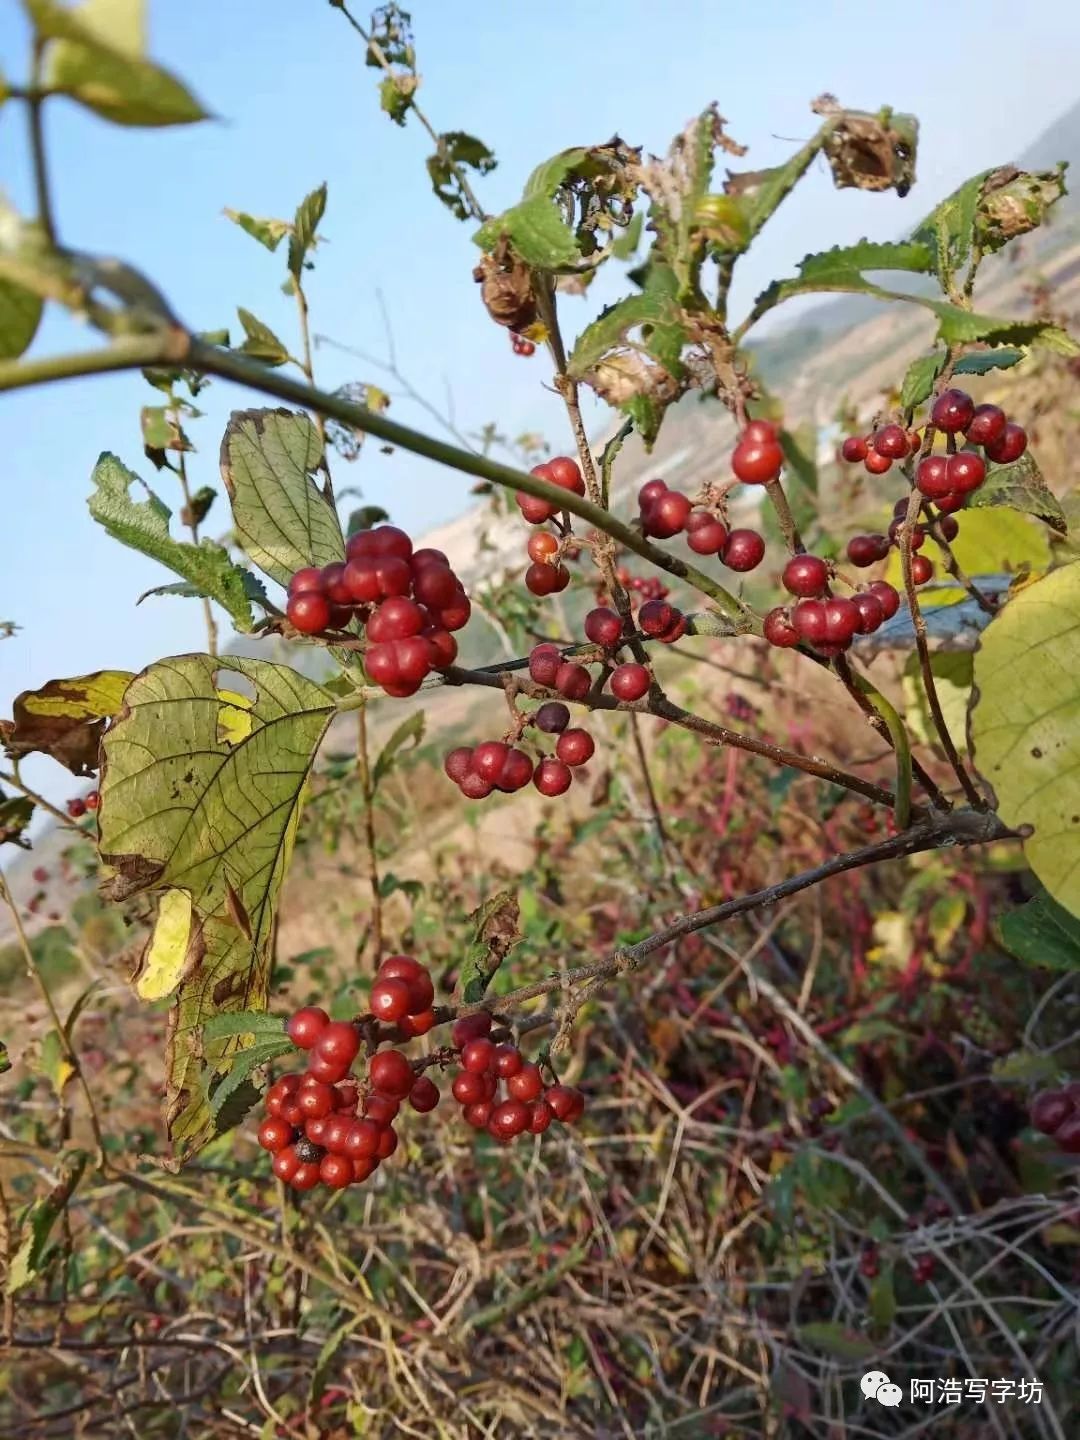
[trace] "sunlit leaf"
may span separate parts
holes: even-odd
[[[1028,449],[1018,460],[1009,464],[991,466],[983,485],[969,497],[968,508],[975,509],[993,506],[1002,506],[1031,515],[1041,520],[1059,535],[1065,535],[1069,527],[1059,501],[1049,489],[1033,454]]]
[[[36,752],[50,755],[78,776],[97,769],[99,743],[106,721],[120,710],[125,689],[132,678],[131,672],[114,670],[51,681],[34,691],[23,691],[13,702],[13,720],[0,722],[0,739],[8,753],[17,758]]]

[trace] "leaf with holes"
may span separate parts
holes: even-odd
[[[158,662],[136,677],[127,690],[123,711],[106,737],[99,817],[101,861],[113,871],[107,890],[112,899],[156,891],[160,896],[159,916],[135,982],[141,994],[175,994],[169,1029],[165,1114],[169,1132],[181,1159],[193,1154],[216,1133],[206,1097],[213,1072],[226,1069],[242,1035],[206,1033],[204,1024],[219,1013],[257,1010],[265,1006],[277,899],[288,866],[313,761],[336,708],[326,691],[288,668],[256,660],[189,655]]]
[[[974,761],[983,777],[993,787],[1001,820],[1024,833],[1025,857],[1051,897],[1074,915],[1080,915],[1080,563],[1072,563],[1019,590],[984,631],[975,660],[976,697],[969,720]]]
[[[252,614],[241,568],[233,563],[224,547],[206,537],[197,544],[175,541],[169,532],[170,509],[145,485],[147,499],[140,501],[130,499],[130,486],[144,483],[114,455],[106,452],[98,459],[91,476],[96,488],[87,501],[91,516],[115,538],[167,566],[225,609],[239,632],[246,633],[252,629]]]
[[[498,165],[493,152],[480,140],[465,132],[455,131],[442,134],[438,137],[436,152],[427,159],[426,165],[434,194],[458,219],[466,220],[471,212],[464,171],[471,168],[482,176],[490,173]],[[413,77],[401,77],[397,82],[399,86],[420,83]],[[404,107],[406,111],[411,101],[412,89],[404,92]]]
[[[323,462],[323,446],[315,426],[308,415],[279,408],[233,412],[221,446],[221,473],[231,501],[237,540],[260,570],[284,586],[298,569],[308,565],[321,566],[344,558],[344,542],[338,517],[311,477]]]
[[[519,924],[520,912],[516,895],[510,891],[500,891],[481,904],[469,917],[474,929],[474,937],[468,947],[460,969],[454,995],[457,1004],[473,1004],[482,1000],[490,983],[510,951],[521,939]]]
[[[63,764],[75,775],[85,775],[97,769],[99,743],[107,720],[119,711],[125,689],[133,675],[128,671],[101,671],[66,679],[49,681],[37,690],[21,692],[13,702],[13,720],[0,722],[0,738],[6,751],[16,759],[35,752],[49,755]]]
[[[1056,533],[1064,537],[1068,531],[1066,517],[1057,499],[1049,489],[1033,454],[1028,450],[1016,461],[1009,464],[992,466],[984,483],[968,500],[968,508],[973,509],[995,506],[1003,506],[1039,518]]]

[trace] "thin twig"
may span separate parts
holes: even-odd
[[[371,898],[371,934],[374,953],[374,969],[381,963],[383,941],[382,900],[378,867],[374,818],[374,790],[369,759],[366,705],[361,705],[357,712],[357,770],[363,809],[364,839],[367,873]]]

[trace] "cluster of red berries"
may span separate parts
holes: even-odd
[[[444,552],[434,549],[413,550],[411,538],[396,526],[384,525],[353,534],[346,546],[346,561],[299,570],[290,581],[286,615],[294,628],[308,635],[345,628],[354,618],[364,624],[368,645],[363,660],[369,678],[389,695],[402,698],[414,694],[430,671],[449,667],[457,657],[457,644],[452,633],[467,624],[471,611],[470,601]]]
[[[398,1049],[380,1050],[370,1058],[364,1090],[349,1075],[360,1048],[360,1031],[353,1022],[332,1021],[320,1007],[303,1007],[286,1023],[286,1033],[296,1046],[310,1055],[306,1073],[282,1075],[268,1090],[265,1099],[267,1117],[259,1128],[258,1143],[273,1154],[273,1173],[297,1190],[308,1190],[321,1183],[335,1189],[366,1180],[397,1148],[398,1138],[393,1124],[405,1099],[420,1114],[433,1110],[441,1098],[437,1087]],[[424,1034],[434,1023],[434,989],[428,971],[411,957],[395,956],[382,964],[371,992],[370,1005],[373,1016],[397,1026],[409,1036]]]
[[[919,432],[915,430],[907,431],[899,424],[889,423],[864,436],[848,436],[841,446],[841,457],[849,463],[862,462],[867,472],[875,475],[887,473],[895,460],[903,460],[911,454],[917,453],[922,442]]]
[[[737,572],[747,572],[755,568],[765,556],[765,542],[757,532],[747,529],[730,530],[719,515],[710,509],[694,508],[686,495],[679,491],[670,489],[662,479],[653,479],[643,484],[638,495],[640,518],[643,534],[656,539],[669,539],[685,531],[689,548],[699,555],[717,555],[725,566]]]
[[[71,819],[80,819],[88,812],[98,811],[100,801],[100,796],[98,790],[92,790],[83,797],[76,797],[69,799],[66,803],[66,812]]]
[[[1073,1082],[1062,1089],[1044,1091],[1037,1094],[1032,1102],[1030,1112],[1032,1125],[1041,1132],[1052,1137],[1061,1151],[1068,1154],[1080,1154],[1080,1082]]]
[[[774,647],[789,648],[803,642],[822,655],[832,658],[848,648],[856,635],[871,633],[896,613],[900,602],[899,594],[890,583],[878,579],[850,597],[828,595],[828,589],[834,574],[832,567],[821,557],[803,553],[791,556],[781,576],[784,586],[797,600],[793,607],[775,607],[764,619],[764,636]]]
[[[616,577],[620,585],[629,592],[636,594],[644,601],[666,599],[670,592],[668,587],[657,577],[643,577],[634,575],[624,567],[618,567]],[[597,598],[602,598],[604,593],[601,585]]]
[[[534,342],[519,334],[511,332],[511,341],[513,353],[520,356],[527,357],[531,357],[535,352],[536,347]]]
[[[452,1094],[461,1106],[464,1120],[472,1127],[485,1130],[494,1138],[505,1145],[521,1134],[542,1134],[556,1120],[570,1125],[580,1118],[586,1103],[580,1091],[558,1083],[546,1086],[539,1065],[525,1060],[517,1047],[510,1044],[495,1044],[489,1037],[493,1019],[488,1012],[482,1011],[458,1020],[453,1029],[453,1042],[460,1050],[460,1069],[452,1081]],[[500,1084],[506,1088],[500,1097]]]
[[[587,764],[596,750],[591,733],[582,728],[569,728],[570,712],[560,701],[542,704],[531,718],[531,723],[544,732],[558,735],[554,755],[542,755],[535,763],[526,751],[499,740],[484,741],[474,747],[459,747],[449,752],[444,759],[444,770],[468,799],[484,799],[495,790],[511,794],[531,782],[542,795],[551,798],[565,793],[573,782],[573,768]]]
[[[952,447],[956,435],[963,434],[967,448],[941,456],[925,455],[916,470],[916,486],[927,498],[937,501],[944,514],[961,508],[967,495],[981,486],[987,472],[984,458],[1001,465],[1017,461],[1027,448],[1027,435],[1022,426],[1008,420],[1006,413],[995,404],[976,405],[970,394],[952,387],[937,395],[928,418],[934,431],[948,436]],[[884,474],[890,469],[894,460],[903,460],[918,452],[923,441],[917,431],[906,432],[901,425],[891,422],[865,437],[849,436],[842,444],[841,455],[850,463],[862,462],[869,473]]]

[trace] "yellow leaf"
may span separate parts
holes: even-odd
[[[154,930],[144,951],[136,978],[136,992],[145,1000],[161,999],[173,991],[183,977],[187,966],[192,914],[192,900],[189,891],[171,888],[163,893]]]

